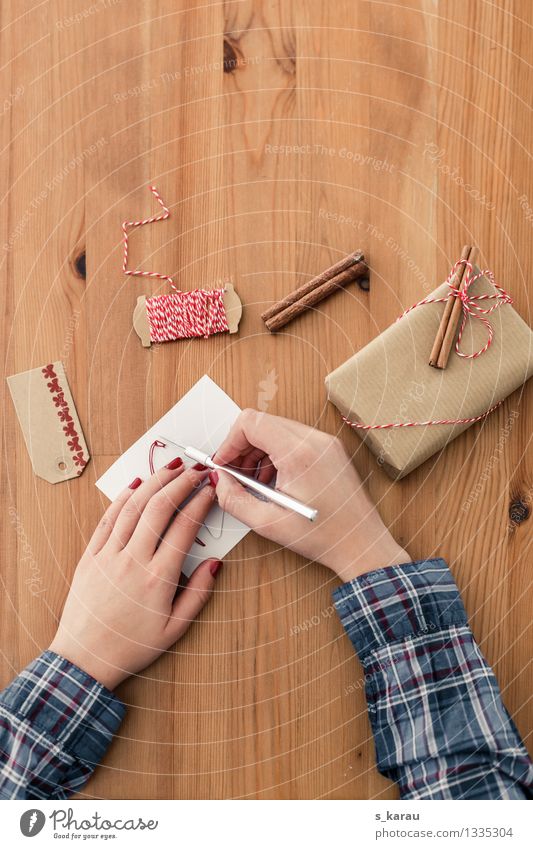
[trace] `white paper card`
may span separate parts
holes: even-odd
[[[219,386],[205,374],[181,400],[177,403],[115,462],[96,482],[97,487],[112,501],[136,476],[145,480],[150,476],[149,455],[150,446],[156,440],[165,441],[165,437],[185,446],[189,445],[211,454],[219,447],[241,410]],[[184,563],[183,571],[188,577],[202,561],[211,557],[221,559],[249,532],[249,528],[214,505],[198,535],[205,548],[195,542]],[[187,466],[194,465],[177,445],[168,444],[165,448],[155,448],[154,465],[156,469],[161,467],[177,456],[181,456]]]

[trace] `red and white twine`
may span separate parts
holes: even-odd
[[[206,338],[213,334],[230,331],[224,305],[224,288],[209,290],[198,289],[188,292],[179,291],[170,276],[154,271],[133,270],[128,268],[129,242],[129,232],[134,229],[149,224],[165,220],[170,217],[170,211],[163,201],[155,186],[149,186],[150,190],[162,208],[162,213],[140,220],[122,222],[123,242],[123,271],[125,275],[159,279],[168,282],[175,291],[168,295],[160,295],[146,298],[146,309],[151,341],[157,343],[186,338],[202,337]]]
[[[474,359],[482,355],[491,346],[494,335],[494,330],[488,319],[484,317],[506,304],[512,304],[512,298],[501,286],[496,283],[493,272],[488,269],[475,273],[472,264],[467,260],[459,260],[453,267],[446,281],[451,291],[446,296],[439,298],[428,297],[416,303],[407,309],[398,317],[397,322],[419,306],[430,303],[446,303],[450,296],[461,299],[462,305],[462,319],[455,345],[455,350],[458,356],[467,359]],[[485,326],[487,330],[487,342],[480,350],[466,355],[460,348],[461,341],[465,327],[469,317],[480,320]],[[469,295],[469,289],[477,280],[483,278],[489,280],[497,291],[493,294]],[[459,291],[453,283],[456,273],[461,265],[465,265],[464,287]],[[477,305],[479,301],[495,300],[494,304],[486,310]]]
[[[202,337],[206,338],[211,335],[229,330],[224,304],[224,288],[213,290],[196,290],[186,293],[178,293],[156,296],[146,299],[146,309],[150,330],[150,337],[152,342],[163,342],[183,338]]]
[[[485,317],[497,309],[507,304],[512,304],[512,298],[501,286],[496,283],[493,273],[488,269],[475,273],[472,264],[466,260],[459,260],[453,267],[446,281],[450,289],[450,293],[444,297],[438,298],[428,297],[419,301],[407,309],[398,317],[398,321],[415,309],[425,304],[447,302],[449,297],[460,298],[462,305],[462,319],[455,345],[455,351],[458,356],[467,359],[475,359],[485,353],[491,345],[494,337],[494,329],[489,320]],[[438,420],[398,422],[379,424],[365,424],[351,421],[343,415],[342,420],[353,429],[366,430],[376,430],[443,425],[473,424],[485,418],[503,403],[503,398],[479,416],[460,419],[442,419]],[[485,326],[487,330],[487,342],[483,347],[473,353],[467,354],[460,349],[461,341],[466,324],[469,318],[480,320]],[[470,295],[469,290],[473,283],[483,277],[488,279],[497,291],[493,294]],[[456,272],[462,264],[466,266],[463,289],[459,291],[453,284]],[[494,304],[487,309],[480,307],[477,302],[495,300]]]

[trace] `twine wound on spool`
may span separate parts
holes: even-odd
[[[231,283],[226,283],[222,288],[210,290],[196,289],[186,293],[178,290],[170,276],[157,272],[128,268],[129,246],[129,234],[131,230],[145,225],[165,220],[170,217],[170,211],[163,201],[155,186],[150,186],[150,190],[162,208],[162,213],[139,220],[122,222],[123,240],[123,271],[125,275],[159,279],[168,282],[175,291],[171,294],[148,297],[144,295],[139,296],[133,315],[133,325],[144,347],[150,347],[152,342],[158,343],[180,339],[199,337],[207,338],[212,335],[225,332],[233,333],[237,331],[242,312],[242,304]]]

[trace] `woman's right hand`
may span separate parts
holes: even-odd
[[[271,483],[276,475],[276,488],[319,510],[314,523],[274,504],[259,500],[224,471],[211,474],[221,507],[262,535],[332,569],[343,579],[347,580],[374,569],[410,561],[409,555],[396,542],[381,519],[340,441],[328,434],[291,420],[248,409],[242,412],[214,456],[215,461],[222,465],[232,465],[266,483]]]

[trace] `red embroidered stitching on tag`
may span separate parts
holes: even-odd
[[[62,428],[66,437],[73,437],[69,441],[67,438],[67,444],[71,452],[77,452],[72,458],[75,466],[80,466],[79,476],[87,464],[87,460],[84,456],[82,447],[79,442],[79,435],[74,425],[67,402],[64,397],[64,392],[59,383],[59,379],[54,371],[53,364],[49,364],[41,369],[45,379],[52,381],[47,383],[47,387],[52,395],[52,399],[56,407],[58,407],[57,414],[60,420],[69,423],[67,426]]]

